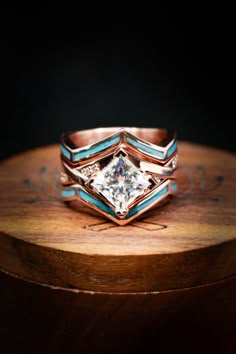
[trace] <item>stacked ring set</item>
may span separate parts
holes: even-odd
[[[177,142],[175,132],[166,129],[148,128],[101,128],[85,130],[64,134],[61,139],[61,158],[62,170],[60,179],[62,186],[61,195],[64,202],[78,200],[120,225],[125,225],[151,208],[158,205],[169,196],[175,194],[177,190],[176,176],[177,162]]]

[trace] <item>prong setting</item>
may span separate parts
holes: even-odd
[[[158,146],[143,140],[143,135],[149,134],[149,130],[140,128],[129,128],[122,129],[89,146],[74,149],[66,144],[62,140],[63,145],[61,158],[63,163],[64,171],[61,177],[61,183],[65,185],[62,195],[63,199],[69,201],[69,200],[78,199],[106,216],[120,225],[124,225],[155,205],[156,205],[163,199],[177,190],[174,175],[174,171],[177,167],[176,141],[174,135],[172,139],[165,137],[166,145],[162,143]],[[66,186],[66,176],[67,170],[72,182],[71,186]],[[141,133],[142,139],[138,138],[131,134],[133,130]],[[158,136],[158,129],[149,129],[152,134],[156,133]],[[106,128],[99,130],[102,135]],[[161,131],[161,137],[165,133]],[[73,186],[73,174],[75,182]],[[68,142],[70,137],[65,140]]]

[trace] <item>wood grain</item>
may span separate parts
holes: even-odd
[[[32,150],[1,162],[0,169],[0,267],[5,270],[28,280],[59,287],[100,292],[121,293],[154,292],[192,287],[219,281],[234,276],[236,272],[236,190],[235,185],[236,157],[231,153],[182,141],[179,145],[180,166],[178,172],[179,194],[168,203],[147,213],[129,225],[121,227],[105,219],[83,205],[74,203],[70,206],[63,204],[60,200],[58,179],[59,173],[59,146],[50,146]]]

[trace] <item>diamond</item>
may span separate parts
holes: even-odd
[[[177,168],[178,159],[178,155],[176,154],[172,161],[172,168],[175,169]]]
[[[150,176],[146,175],[142,172],[126,157],[120,154],[120,156],[116,157],[99,173],[97,175],[94,180],[91,184],[95,189],[99,193],[103,195],[115,208],[115,212],[119,214],[124,215],[128,212],[128,207],[137,197],[142,196],[144,192],[151,184],[149,181]]]
[[[61,184],[62,183],[67,183],[68,181],[68,176],[63,172],[61,172],[60,177]]]

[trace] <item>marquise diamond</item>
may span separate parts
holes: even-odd
[[[116,212],[124,216],[127,213],[129,205],[138,197],[142,195],[147,188],[151,185],[150,180],[149,182],[150,177],[142,172],[126,157],[120,155],[119,157],[115,157],[102,171],[100,171],[91,184],[95,189],[99,193],[103,195],[114,207]]]

